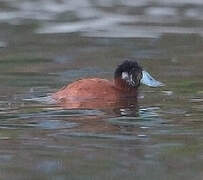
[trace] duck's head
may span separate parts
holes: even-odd
[[[114,75],[114,79],[116,87],[123,89],[129,90],[132,89],[136,89],[139,87],[140,83],[153,87],[157,87],[165,85],[164,84],[154,79],[149,73],[142,69],[136,61],[126,60],[121,64],[119,65],[118,66],[115,71]]]

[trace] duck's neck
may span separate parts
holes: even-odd
[[[123,80],[119,78],[117,78],[115,79],[114,80],[115,87],[121,91],[125,92],[129,94],[136,94],[137,88],[136,88],[129,86],[130,85]]]

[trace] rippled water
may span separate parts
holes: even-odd
[[[151,0],[133,1],[95,0],[60,1],[50,0],[43,1],[19,0],[0,0],[0,161],[0,179],[60,179],[142,179],[170,180],[175,179],[189,179],[201,180],[203,176],[202,170],[203,162],[203,122],[203,75],[202,71],[203,63],[203,41],[202,37],[203,27],[203,2],[199,0],[191,1],[185,0],[177,1]],[[88,109],[66,109],[49,101],[48,96],[66,84],[83,77],[100,77],[112,79],[115,66],[125,58],[135,58],[148,71],[159,80],[165,83],[165,87],[155,89],[142,86],[139,91],[138,106],[128,106],[120,108]]]

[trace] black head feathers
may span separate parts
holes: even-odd
[[[126,60],[121,64],[117,67],[114,74],[115,84],[118,87],[128,89],[132,88],[136,88],[140,85],[140,81],[142,77],[142,69],[136,61]]]

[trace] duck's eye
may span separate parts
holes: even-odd
[[[143,73],[139,73],[137,76],[137,81],[141,82],[139,81],[141,80],[143,75],[141,74]]]

